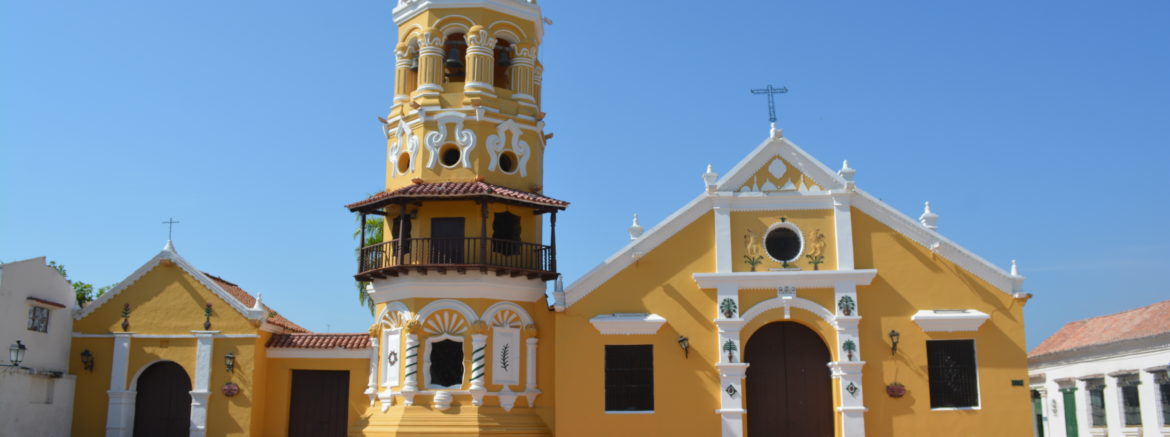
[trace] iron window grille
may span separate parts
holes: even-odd
[[[928,364],[931,408],[965,408],[979,406],[977,371],[974,346],[974,340],[932,340],[927,342]]]
[[[653,357],[651,345],[606,345],[605,350],[605,410],[618,412],[625,411],[654,411]]]

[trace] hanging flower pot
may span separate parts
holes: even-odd
[[[905,386],[899,383],[895,382],[890,384],[886,386],[886,391],[889,396],[893,398],[899,398],[905,395],[906,391]]]
[[[228,382],[223,385],[222,389],[222,393],[227,397],[232,397],[239,393],[240,387],[236,384],[232,382]]]

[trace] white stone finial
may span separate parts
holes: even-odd
[[[168,239],[163,249],[163,251],[174,252],[172,253],[177,253],[172,241]]]
[[[644,230],[644,229],[639,223],[637,214],[634,213],[632,225],[628,229],[630,240],[635,240],[641,236]]]
[[[856,174],[856,170],[850,167],[848,160],[844,160],[842,167],[837,173],[844,179],[849,182],[853,182]]]
[[[1010,275],[1013,276],[1020,276],[1017,264],[1017,262],[1014,258],[1011,262]]]
[[[937,224],[939,216],[931,211],[930,204],[928,200],[925,204],[923,214],[919,218],[920,223],[925,227],[932,230],[937,230],[938,228]]]
[[[775,122],[770,123],[770,138],[778,139],[783,137],[783,130],[777,128]]]
[[[256,298],[254,304],[250,310],[259,311],[263,309],[262,302],[262,293],[257,293]]]
[[[716,189],[716,182],[720,174],[713,172],[712,165],[708,164],[705,172],[702,177],[705,183],[707,192],[712,194]]]

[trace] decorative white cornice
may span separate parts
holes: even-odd
[[[974,332],[991,316],[985,313],[972,309],[957,309],[953,310],[920,310],[910,319],[920,326],[923,331],[928,332]]]
[[[485,8],[530,21],[535,25],[537,39],[542,38],[544,20],[540,9],[535,0],[398,0],[398,4],[393,10],[393,19],[396,25],[401,26],[408,20],[429,9],[480,8]]]
[[[748,272],[716,273],[694,273],[693,277],[701,289],[717,289],[721,286],[733,286],[740,290],[753,289],[772,289],[782,286],[792,286],[800,288],[833,288],[837,283],[842,282],[858,285],[869,285],[878,272],[874,269],[837,271],[829,270],[804,271]]]
[[[667,319],[655,314],[635,313],[615,313],[596,316],[590,319],[590,323],[603,335],[655,335]]]
[[[85,307],[74,316],[78,320],[90,314],[140,279],[164,260],[172,262],[211,291],[217,296],[226,302],[234,309],[250,320],[262,320],[266,318],[266,311],[250,309],[197,269],[175,251],[172,241],[168,241],[163,250],[149,261],[100,297]]]

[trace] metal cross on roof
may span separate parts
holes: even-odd
[[[171,239],[173,231],[173,224],[181,223],[178,221],[173,220],[173,218],[169,218],[168,221],[165,221],[161,223],[163,224],[167,224],[168,226],[168,240],[172,240]]]
[[[787,93],[788,89],[785,87],[775,88],[769,84],[765,89],[755,89],[751,90],[751,94],[766,94],[768,99],[769,113],[769,118],[770,122],[775,123],[776,119],[776,116],[774,104],[774,94],[780,94]]]

